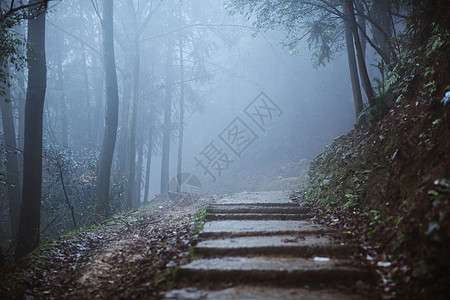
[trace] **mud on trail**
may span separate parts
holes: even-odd
[[[48,243],[38,249],[20,267],[7,265],[0,276],[0,298],[7,299],[135,299],[156,296],[171,285],[171,277],[178,266],[187,262],[190,258],[190,250],[196,239],[202,208],[219,197],[212,195],[177,194],[165,200],[157,198],[144,208],[124,215],[116,216],[102,224],[77,231]]]

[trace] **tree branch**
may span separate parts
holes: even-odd
[[[48,23],[64,33],[72,37],[78,41],[83,45],[84,45],[100,56],[102,55],[99,50],[95,49],[94,47],[90,45],[81,38],[72,33],[69,32],[57,24],[49,20],[47,20],[47,24]]]
[[[61,182],[65,198],[66,201],[71,212],[72,219],[74,227],[74,229],[77,229],[77,224],[75,215],[74,208],[69,199],[68,196],[65,185],[63,175],[62,166],[58,158],[56,160],[56,164],[59,170],[59,175]]]
[[[249,29],[256,30],[256,28],[248,26],[243,25],[229,24],[216,24],[198,23],[194,23],[196,24],[191,24],[184,26],[159,34],[149,37],[142,39],[141,42],[144,42],[153,39],[162,37],[188,28],[197,27],[236,27]]]
[[[48,2],[51,0],[42,0],[42,1],[34,3],[30,3],[28,4],[22,5],[15,7],[13,7],[14,3],[14,1],[11,2],[11,5],[8,11],[0,16],[0,23],[5,21],[8,18],[12,16],[19,11],[27,9],[27,8],[44,6],[46,9]]]

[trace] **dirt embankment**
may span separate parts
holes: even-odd
[[[380,286],[385,290],[387,297],[402,299],[442,299],[449,291],[450,271],[450,186],[450,105],[443,98],[450,89],[450,31],[433,23],[422,29],[411,29],[412,38],[405,51],[408,56],[404,58],[397,70],[399,78],[389,92],[393,103],[385,111],[382,120],[369,124],[369,128],[354,130],[344,136],[338,138],[312,162],[309,172],[310,182],[305,191],[307,199],[317,204],[322,210],[333,213],[363,244],[369,257],[373,259],[375,268],[380,275]]]

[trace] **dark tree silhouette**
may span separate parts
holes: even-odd
[[[27,50],[28,64],[28,85],[26,97],[25,114],[24,145],[24,153],[22,199],[19,225],[15,255],[16,260],[19,259],[30,252],[39,245],[40,233],[40,220],[42,168],[42,141],[43,119],[43,112],[46,87],[46,75],[45,38],[45,15],[46,3],[38,5],[41,11],[35,18],[28,19],[28,32],[27,36],[28,42]],[[42,2],[37,0],[30,0],[30,4]]]
[[[105,123],[105,129],[101,148],[100,159],[98,167],[98,171],[96,191],[96,212],[104,216],[110,216],[110,199],[109,195],[110,185],[110,179],[112,162],[117,133],[118,117],[118,90],[114,48],[113,27],[113,2],[109,0],[103,0],[103,17],[102,21],[103,43],[102,42],[105,78],[106,100]]]

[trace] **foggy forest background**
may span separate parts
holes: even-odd
[[[148,202],[161,193],[178,191],[168,183],[181,173],[194,174],[203,193],[226,193],[280,188],[272,183],[293,180],[307,170],[309,161],[337,137],[352,129],[356,120],[346,52],[341,40],[329,62],[317,62],[317,54],[309,46],[307,38],[299,40],[295,47],[285,47],[285,34],[276,30],[259,30],[253,24],[255,18],[229,13],[221,0],[199,1],[141,1],[123,0],[114,2],[113,33],[118,92],[118,126],[110,179],[110,215]],[[68,1],[49,1],[46,15],[45,42],[47,81],[43,113],[42,190],[40,229],[41,239],[59,235],[89,223],[101,212],[96,201],[96,182],[105,122],[105,81],[102,42],[102,3],[95,0],[72,0]],[[14,230],[10,221],[6,164],[8,152],[17,156],[20,178],[24,143],[25,101],[28,83],[26,63],[18,61],[3,68],[10,75],[6,96],[12,112],[16,145],[4,143],[1,148],[0,231],[3,251],[10,254]],[[221,133],[238,117],[251,127],[257,137],[240,155],[233,154],[220,138]],[[263,128],[254,126],[244,110],[262,92],[280,109]],[[211,142],[229,153],[229,160],[224,170],[204,169],[199,162]],[[17,39],[26,39],[27,21],[14,26]],[[366,60],[374,64],[378,57],[367,47]],[[380,77],[377,68],[368,64],[369,78]],[[17,43],[19,55],[25,55],[26,43]]]

